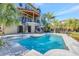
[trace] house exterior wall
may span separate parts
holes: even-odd
[[[18,8],[24,8],[25,10],[31,11],[30,13],[26,13],[26,15],[20,17],[20,19],[23,25],[23,28],[24,28],[24,33],[26,31],[26,33],[28,33],[28,26],[30,26],[31,27],[31,31],[33,33],[35,32],[35,26],[40,26],[40,19],[39,18],[40,17],[40,11],[34,6],[31,4],[28,3],[27,4],[22,4],[22,3],[21,4],[18,4],[18,6],[17,6]],[[38,16],[34,16],[35,15],[35,13],[38,14]],[[30,18],[29,16],[32,16],[32,18]],[[29,14],[32,13],[33,15]],[[28,15],[30,15],[28,16]],[[39,25],[38,25],[39,24]],[[41,28],[41,27],[40,27]]]
[[[26,25],[29,26],[31,26],[31,32],[34,33],[35,31],[35,26],[39,26],[39,24],[34,22],[27,22]],[[27,27],[27,28],[28,28],[29,27]],[[26,31],[27,31],[27,30],[26,29]]]
[[[18,27],[19,26],[13,25],[9,27],[5,27],[4,30],[4,34],[14,34],[18,32]]]
[[[26,25],[27,26],[31,25],[29,26],[31,26],[31,32],[35,32],[35,26],[37,26],[37,22],[39,25],[39,18],[38,17],[40,16],[36,17],[35,17],[33,22],[32,20],[34,19],[30,18],[25,18],[27,17],[23,18],[27,21],[25,23]],[[4,29],[2,25],[2,27],[3,31],[1,31],[5,33],[3,34],[14,34],[18,32],[18,25],[17,27],[14,23],[14,25],[12,25],[8,27],[4,26]],[[35,7],[30,4],[23,4],[23,6],[16,5],[16,7],[20,7],[30,10],[37,11],[39,14],[39,12]],[[26,32],[28,32],[28,27],[27,27],[26,28]],[[29,24],[27,24],[28,22]],[[23,19],[22,18],[22,20],[23,20]],[[31,20],[31,21],[30,22],[30,20]],[[21,22],[22,22],[22,21],[21,20]]]

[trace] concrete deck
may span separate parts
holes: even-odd
[[[52,34],[58,35],[62,36],[65,43],[68,48],[68,50],[63,49],[63,50],[58,49],[60,50],[54,49],[56,50],[53,49],[52,51],[54,52],[48,52],[50,51],[46,52],[45,56],[46,55],[53,56],[58,55],[62,55],[66,56],[70,55],[70,56],[74,55],[78,56],[79,54],[79,42],[72,38],[66,34],[56,33],[51,33]],[[42,54],[37,51],[33,50],[29,51],[27,54],[27,52],[23,52],[22,55],[25,56],[23,55],[28,56],[42,56]],[[36,36],[34,37],[44,35],[45,33],[41,34],[22,34],[18,35],[20,34],[16,35],[7,35],[9,36],[20,36],[18,37],[22,36],[25,37]],[[4,36],[2,37],[6,37],[8,36]],[[47,33],[47,34],[51,34],[49,33]],[[0,37],[1,37],[1,36],[0,35]],[[17,37],[15,37],[15,38],[16,38]]]

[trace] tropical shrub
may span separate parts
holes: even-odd
[[[19,18],[19,13],[16,7],[15,8],[15,4],[8,3],[2,4],[4,3],[0,3],[0,24],[3,28],[3,33],[5,28],[15,24],[15,25],[19,25],[20,23],[19,19],[18,16]]]
[[[0,39],[0,47],[4,45],[4,43],[2,39]]]

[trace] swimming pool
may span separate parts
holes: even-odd
[[[18,43],[23,46],[30,50],[33,49],[38,51],[43,54],[47,52],[48,50],[55,49],[65,49],[65,44],[62,37],[57,35],[49,34],[45,35],[36,37],[32,36],[31,36],[28,38],[19,38],[23,40],[19,40]]]

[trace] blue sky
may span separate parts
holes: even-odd
[[[38,3],[34,4],[35,6],[41,9],[41,14],[43,14],[47,12],[51,12],[55,14],[53,15],[55,15],[57,19],[62,20],[69,18],[79,18],[79,4],[75,3],[69,3],[71,4],[65,3]]]

